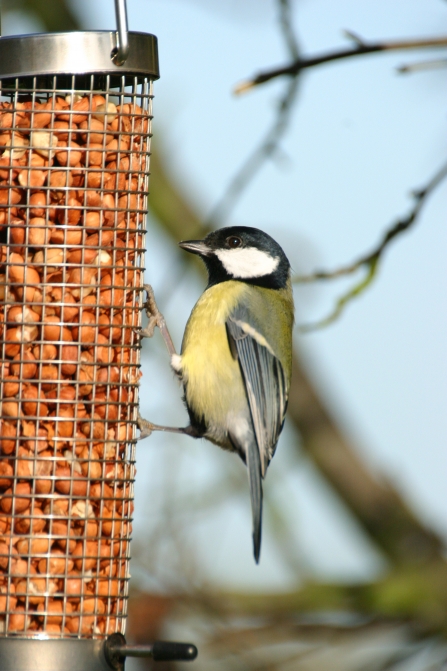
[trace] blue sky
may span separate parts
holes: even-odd
[[[277,159],[265,165],[239,202],[228,222],[261,227],[282,242],[297,272],[336,268],[372,248],[391,224],[411,206],[410,189],[422,186],[445,159],[445,69],[399,77],[397,65],[438,56],[436,51],[379,55],[332,64],[304,74],[301,82],[297,106]],[[413,230],[399,239],[386,253],[376,282],[331,328],[297,338],[306,364],[329,406],[371,467],[391,479],[425,520],[446,536],[446,395],[445,220],[447,188],[445,184],[431,198]],[[249,0],[243,3],[175,0],[128,0],[129,28],[158,35],[162,78],[155,85],[153,144],[168,154],[172,172],[186,194],[206,217],[241,164],[269,127],[284,83],[276,81],[237,99],[231,92],[237,81],[286,60],[273,2]],[[296,524],[296,544],[305,564],[326,577],[365,577],[382,565],[306,458],[287,476],[288,464],[294,464],[285,434],[265,483]],[[295,3],[294,19],[302,50],[310,54],[347,45],[341,29],[350,29],[368,40],[445,34],[447,6],[440,0],[337,0],[305,0]],[[289,586],[295,579],[276,555],[273,535],[266,529],[261,566],[255,569],[251,558],[250,521],[248,499],[224,505],[197,526],[193,539],[202,549],[204,572],[210,580],[225,584],[270,588]],[[156,516],[173,461],[183,464],[174,486],[193,494],[203,481],[213,480],[227,456],[208,444],[157,435],[139,446],[136,492],[136,536],[145,534],[148,506]],[[156,421],[183,423],[186,417],[159,338],[145,344],[144,378],[158,383],[142,387],[143,413]],[[296,288],[297,323],[309,323],[327,314],[346,282]],[[178,347],[186,319],[203,286],[199,279],[189,274],[163,308]],[[147,278],[160,293],[178,254],[152,226],[147,257]],[[112,0],[78,1],[72,3],[88,29],[111,29],[115,26]],[[22,24],[19,15],[10,15],[3,25],[4,33],[40,30],[38,24]]]

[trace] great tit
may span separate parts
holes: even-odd
[[[208,285],[193,309],[186,326],[180,355],[172,354],[171,365],[183,384],[185,401],[191,424],[183,431],[195,437],[202,437],[227,450],[237,452],[248,468],[252,511],[254,556],[257,564],[260,556],[262,512],[262,479],[273,456],[284,423],[291,377],[292,359],[292,331],[294,319],[294,307],[290,276],[290,264],[280,245],[267,234],[256,228],[237,226],[220,229],[202,239],[179,242],[180,248],[202,257],[208,272]]]

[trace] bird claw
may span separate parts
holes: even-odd
[[[148,338],[152,338],[154,334],[155,328],[157,325],[157,319],[152,316],[149,320],[148,324],[143,328],[136,328],[136,331],[141,338],[145,337]]]
[[[146,284],[142,286],[146,293],[146,301],[144,305],[145,310],[148,317],[154,319],[156,323],[163,318],[159,309],[156,302],[153,289],[151,285]]]
[[[145,337],[152,338],[156,326],[160,331],[170,356],[176,353],[175,348],[164,318],[157,305],[151,285],[146,284],[142,286],[146,293],[146,300],[143,306],[148,317],[148,323],[145,328],[140,328],[136,329],[140,337]]]
[[[140,337],[152,338],[156,327],[161,328],[165,321],[163,316],[159,310],[155,298],[153,289],[151,285],[146,284],[142,286],[146,293],[146,300],[143,307],[149,319],[148,324],[143,328],[137,328],[136,330]]]
[[[154,425],[152,423],[145,419],[138,412],[137,423],[137,428],[139,429],[140,433],[138,440],[142,440],[145,438],[149,437],[152,433],[154,429]]]

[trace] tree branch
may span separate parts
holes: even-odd
[[[350,48],[331,52],[313,57],[303,58],[299,57],[288,65],[260,73],[253,78],[238,84],[235,88],[234,93],[239,94],[245,92],[256,86],[263,84],[275,78],[283,76],[295,77],[305,69],[321,65],[329,62],[386,51],[407,50],[427,48],[447,48],[447,36],[427,39],[402,40],[367,43],[350,31],[344,31],[355,42],[355,46]]]
[[[338,318],[348,302],[360,295],[371,283],[376,274],[381,257],[392,240],[409,229],[415,222],[423,206],[429,197],[447,176],[447,162],[433,176],[423,188],[413,191],[414,205],[406,216],[400,219],[387,230],[377,247],[371,252],[361,257],[350,265],[344,266],[332,271],[318,271],[310,275],[292,277],[292,281],[296,283],[307,283],[322,280],[330,280],[352,274],[362,267],[365,267],[365,276],[345,294],[339,298],[334,309],[329,316],[318,322],[300,327],[301,332],[305,332],[327,326]]]
[[[292,22],[290,0],[278,0],[279,6],[279,20],[282,33],[290,55],[295,60],[299,58],[299,45],[293,30],[293,26]]]
[[[421,61],[409,64],[402,65],[397,68],[397,72],[401,74],[413,74],[411,73],[437,69],[446,68],[447,66],[447,59],[443,58],[444,59],[435,59],[427,61]]]
[[[333,612],[356,613],[374,618],[374,620],[409,622],[417,627],[419,634],[447,634],[447,564],[441,559],[428,564],[402,568],[396,571],[391,571],[374,582],[351,584],[306,582],[299,590],[280,593],[262,594],[243,592],[220,592],[214,595],[222,611],[233,617],[253,617],[267,615],[274,621],[275,616],[283,619],[301,613],[328,613]]]
[[[373,582],[353,583],[305,582],[296,590],[272,592],[196,589],[193,594],[184,593],[172,594],[167,597],[142,591],[134,591],[130,600],[129,621],[133,636],[139,640],[148,640],[145,622],[149,623],[150,630],[160,631],[160,625],[154,626],[154,616],[158,615],[160,624],[180,606],[201,615],[208,622],[218,619],[220,627],[212,630],[208,645],[215,645],[220,637],[228,650],[228,641],[232,634],[253,634],[261,628],[264,640],[272,639],[275,631],[283,637],[290,636],[296,640],[300,635],[324,636],[330,634],[357,632],[366,629],[383,626],[386,622],[389,626],[406,623],[413,636],[441,635],[445,638],[447,631],[447,564],[440,559],[429,564],[402,568],[392,571]],[[333,613],[351,615],[350,620],[340,618],[334,622]],[[320,613],[321,618],[309,616]]]
[[[278,113],[273,122],[269,127],[260,143],[250,154],[231,180],[220,198],[205,221],[205,227],[213,229],[222,225],[228,218],[238,199],[253,178],[263,165],[264,161],[273,155],[277,149],[280,141],[288,127],[293,106],[296,99],[298,79],[294,79],[288,85],[285,93],[279,101]]]
[[[277,114],[258,146],[252,151],[231,180],[220,198],[205,221],[205,226],[212,229],[217,228],[228,218],[238,199],[267,159],[273,155],[277,149],[281,139],[287,130],[298,90],[298,78],[293,78],[288,84],[284,93],[279,101]],[[293,31],[290,13],[290,0],[278,0],[279,23],[284,41],[291,58],[299,58],[299,50],[298,43]]]

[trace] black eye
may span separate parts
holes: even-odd
[[[242,240],[238,237],[236,236],[230,236],[226,241],[229,247],[233,249],[238,247],[242,244]]]

